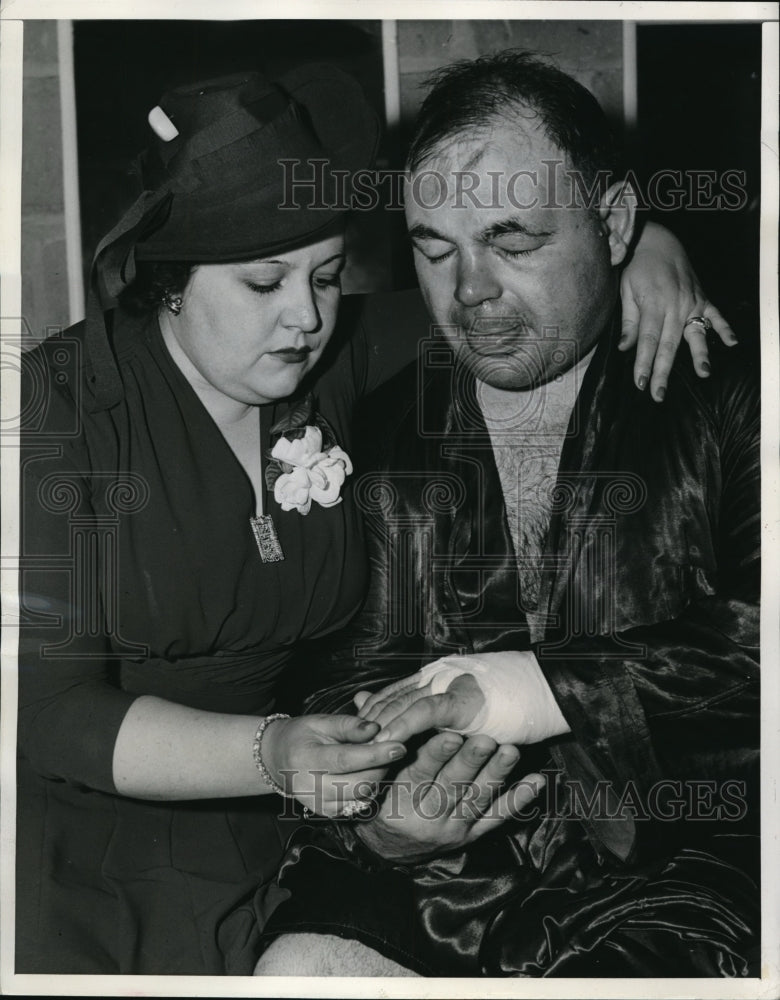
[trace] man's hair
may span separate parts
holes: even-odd
[[[436,151],[439,146],[464,132],[477,131],[501,118],[510,120],[517,115],[526,115],[529,109],[538,116],[544,132],[568,157],[571,167],[581,172],[586,183],[590,184],[601,171],[607,171],[614,181],[619,166],[617,146],[605,114],[592,94],[572,78],[528,51],[508,50],[473,60],[460,61],[435,72],[426,81],[432,88],[423,102],[416,122],[407,160],[407,168],[415,170]]]

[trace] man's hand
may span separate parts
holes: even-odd
[[[497,746],[493,740],[479,735],[464,742],[457,734],[440,733],[430,739],[418,752],[415,760],[401,770],[388,791],[375,818],[357,823],[355,830],[368,847],[384,858],[413,864],[465,846],[499,826],[509,818],[521,815],[545,784],[541,774],[531,774],[502,793],[505,781],[519,759],[519,751],[512,745]]]
[[[374,695],[364,691],[357,694],[354,700],[360,716],[368,721],[376,722],[383,728],[375,740],[382,742],[389,740],[405,742],[413,736],[431,729],[468,729],[485,703],[484,693],[473,675],[465,674],[454,679],[446,691],[433,695],[431,683],[420,687],[410,684],[408,679],[389,686]]]

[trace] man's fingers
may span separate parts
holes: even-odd
[[[419,689],[416,683],[409,683],[405,681],[392,686],[392,690],[387,688],[368,699],[362,708],[361,715],[369,721],[378,721],[389,705],[393,704],[399,699],[412,694]]]
[[[373,710],[377,705],[386,701],[401,690],[412,689],[417,686],[418,673],[408,676],[390,684],[375,692],[365,692],[367,696],[360,707],[361,714],[366,718],[372,715]]]
[[[495,829],[511,818],[528,818],[527,812],[535,799],[545,786],[545,777],[537,772],[528,775],[509,789],[491,804],[484,815],[472,826],[466,842],[470,843],[487,833]]]
[[[520,754],[517,748],[509,743],[499,747],[489,758],[481,772],[476,776],[467,795],[464,796],[461,804],[464,810],[464,819],[470,819],[465,811],[468,806],[471,810],[471,819],[475,821],[487,810],[520,758]]]
[[[494,755],[497,748],[495,741],[483,734],[468,739],[440,770],[435,781],[435,789],[431,789],[424,798],[434,794],[446,797],[446,808],[450,810],[464,796],[472,797],[485,789],[480,785],[478,790],[474,788],[475,780],[484,770],[489,759]]]
[[[353,697],[353,702],[358,710],[359,713],[370,697],[371,693],[368,691],[358,691]]]
[[[441,694],[424,696],[411,702],[408,706],[399,711],[391,705],[378,720],[383,727],[375,739],[379,743],[392,740],[404,743],[414,735],[436,728],[446,728],[453,710],[454,696],[446,692]]]
[[[398,783],[406,781],[413,785],[433,781],[450,758],[459,750],[463,743],[463,738],[457,734],[449,732],[443,732],[435,735],[418,749],[415,759],[400,771],[396,779]]]

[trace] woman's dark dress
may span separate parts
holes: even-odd
[[[83,331],[76,327],[27,355],[24,382],[23,485],[18,796],[16,972],[218,974],[226,971],[222,950],[241,956],[241,926],[220,929],[222,917],[273,876],[295,817],[277,796],[172,803],[135,800],[117,795],[112,778],[112,752],[121,721],[136,695],[155,695],[188,706],[214,711],[261,715],[296,707],[278,689],[295,690],[293,654],[305,644],[347,623],[365,592],[365,565],[353,477],[348,478],[340,505],[325,510],[314,503],[308,516],[281,509],[267,493],[264,510],[272,512],[285,557],[283,563],[262,563],[248,522],[255,508],[250,482],[211,418],[167,352],[156,323],[116,316],[113,343],[125,388],[124,401],[108,411],[89,413],[89,367],[83,364]],[[381,349],[349,306],[342,327],[358,333],[336,334],[315,386],[317,406],[348,453],[353,402],[410,358],[411,342]],[[265,448],[270,425],[287,411],[284,403],[260,408]],[[271,889],[257,901],[260,924],[280,891]]]

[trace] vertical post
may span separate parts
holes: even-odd
[[[0,26],[0,171],[2,178],[2,197],[0,201],[0,274],[2,282],[2,316],[0,330],[4,342],[0,378],[2,385],[0,396],[0,439],[3,445],[2,478],[2,500],[0,584],[3,628],[0,632],[0,663],[2,667],[2,699],[0,703],[0,841],[0,882],[3,888],[0,903],[0,969],[11,970],[14,956],[15,864],[16,788],[15,784],[18,628],[19,612],[18,587],[19,481],[18,445],[19,441],[20,387],[19,375],[22,331],[20,222],[21,216],[23,53],[23,21],[5,19]],[[3,991],[13,990],[4,978]]]
[[[73,60],[73,23],[69,20],[58,20],[57,28],[63,161],[63,181],[66,259],[69,311],[69,323],[73,324],[84,318],[85,311],[82,262],[82,250],[79,189],[74,65]]]
[[[397,20],[382,20],[382,48],[386,128],[389,133],[395,133],[400,123],[400,83]]]
[[[623,21],[623,103],[624,129],[626,137],[630,142],[637,128],[638,104],[637,53],[637,22]]]

